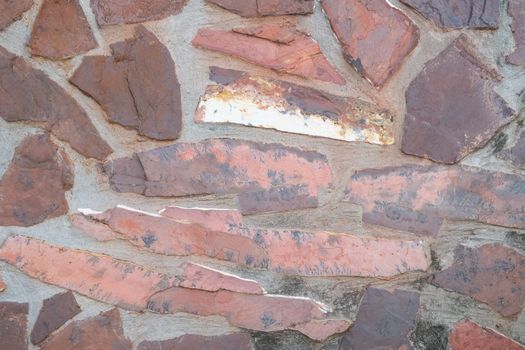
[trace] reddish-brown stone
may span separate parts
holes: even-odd
[[[6,290],[6,286],[3,280],[1,274],[0,276],[0,292],[4,292],[2,291]]]
[[[39,13],[34,23],[30,41],[29,42],[29,50],[33,55],[40,56],[56,60],[67,59],[83,53],[97,47],[97,43],[94,37],[88,22],[78,0],[45,0],[42,5]]]
[[[273,24],[267,24],[255,27],[237,28],[230,31],[225,31],[213,29],[200,29],[192,42],[193,46],[200,48],[218,52],[243,59],[249,62],[283,73],[293,74],[308,79],[312,79],[344,85],[345,81],[342,77],[329,62],[321,51],[317,42],[305,33],[298,30],[289,23],[279,25]]]
[[[33,69],[21,58],[0,47],[0,116],[8,122],[23,121],[32,121],[37,122],[45,129],[51,132],[59,139],[69,143],[73,149],[87,157],[104,160],[112,151],[108,144],[102,139],[86,113],[72,97],[61,87],[40,70]]]
[[[398,71],[402,63],[416,46],[419,40],[419,30],[411,20],[399,10],[393,7],[386,0],[323,0],[322,5],[328,17],[332,28],[342,45],[345,58],[359,73],[370,81],[377,87],[382,87],[394,73]]]
[[[27,316],[29,307],[27,303],[22,304],[11,302],[0,302],[0,349],[17,350],[27,350],[28,348],[26,331],[27,333]]]
[[[388,291],[369,287],[364,296],[359,307],[356,320],[352,327],[344,337],[340,350],[362,350],[375,349],[394,350],[407,349],[411,348],[408,337],[415,326],[420,304],[419,298],[419,294],[415,292],[396,290],[392,293]]]
[[[433,280],[434,284],[443,288],[470,296],[475,299],[489,305],[505,317],[512,317],[521,311],[525,300],[525,257],[514,250],[501,245],[493,245],[485,245],[478,248],[471,248],[460,246],[455,250],[455,260],[451,267],[435,274]]]
[[[33,328],[30,339],[33,344],[38,344],[45,340],[48,336],[67,322],[80,312],[81,310],[72,292],[68,291],[63,293],[57,294],[43,301],[43,305]]]
[[[168,49],[150,32],[141,25],[135,28],[135,36],[123,42],[112,44],[111,48],[113,56],[87,56],[69,81],[97,101],[102,106],[111,122],[137,130],[139,134],[158,140],[173,140],[178,137],[182,126],[182,117],[180,87],[175,70],[175,65]]]
[[[10,165],[0,181],[0,226],[31,226],[52,218],[67,214],[69,207],[64,193],[72,188],[74,179],[73,170],[73,165],[64,151],[51,142],[48,134],[38,134],[26,137],[16,149]]]
[[[246,0],[242,1],[234,0],[207,0],[207,2],[217,5],[227,10],[244,17],[276,16],[277,15],[304,15],[313,13],[314,0]]]
[[[525,2],[521,0],[509,0],[508,12],[512,19],[511,28],[514,36],[515,42],[516,47],[513,53],[507,57],[507,62],[516,65],[525,65]]]
[[[525,350],[525,346],[518,343],[500,333],[490,329],[482,327],[472,321],[466,320],[455,325],[448,338],[449,343],[451,350]]]
[[[331,336],[335,334],[339,334],[345,332],[353,324],[347,320],[333,319],[328,319],[326,320],[313,320],[309,322],[297,325],[290,329],[296,330],[306,335],[310,338],[318,341],[322,341]]]
[[[471,167],[425,166],[392,167],[381,169],[371,169],[357,172],[352,178],[346,190],[346,200],[363,206],[363,222],[426,235],[435,235],[439,232],[443,219],[458,220],[469,220],[503,226],[525,229],[525,214],[523,204],[523,195],[525,191],[525,179],[516,175],[486,171]]]
[[[147,21],[160,20],[176,14],[180,13],[186,4],[188,0],[128,0],[124,1],[104,0],[91,0],[91,6],[95,15],[97,22],[100,26],[139,23]]]
[[[403,3],[413,8],[423,16],[441,28],[447,28],[458,29],[462,28],[481,29],[497,29],[499,25],[499,21],[500,13],[499,9],[500,5],[500,0],[449,0],[445,1],[439,0],[399,0]]]
[[[53,335],[45,342],[40,347],[41,350],[90,350],[94,349],[115,350],[132,350],[132,343],[125,337],[123,330],[122,323],[118,309],[113,309],[90,318],[72,322],[59,332]]]
[[[218,336],[205,336],[188,334],[174,339],[159,341],[144,341],[139,344],[138,350],[250,350],[254,349],[250,335],[246,333],[237,333]]]
[[[20,18],[22,14],[30,9],[33,5],[33,0],[0,0],[0,30],[7,28],[10,24]]]
[[[434,59],[426,63],[423,69],[410,85],[406,93],[407,114],[405,118],[402,151],[408,154],[427,158],[436,162],[450,164],[455,163],[486,144],[500,128],[514,119],[516,113],[494,89],[501,78],[498,72],[490,68],[483,62],[469,45],[465,36],[461,36]]]
[[[515,145],[512,147],[500,153],[497,157],[510,161],[514,165],[518,167],[525,168],[525,131],[522,131]]]

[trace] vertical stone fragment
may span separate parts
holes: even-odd
[[[10,24],[17,20],[22,14],[30,9],[33,5],[33,0],[0,0],[0,30],[7,28]]]
[[[17,350],[27,350],[28,346],[27,341],[27,325],[28,303],[0,302],[0,349]]]
[[[472,321],[466,320],[456,324],[449,336],[449,343],[452,350],[476,350],[480,349],[487,350],[525,350],[525,346],[522,345],[498,332],[491,329],[482,327]]]
[[[1,274],[0,277],[0,292],[2,292],[6,289],[6,285],[3,280]]]
[[[173,339],[158,341],[144,341],[139,344],[138,350],[195,350],[199,349],[228,350],[254,350],[250,335],[246,333],[235,333],[233,334],[214,336],[206,336],[187,334],[177,338]]]
[[[217,5],[229,11],[244,17],[257,17],[266,16],[289,15],[304,15],[313,13],[314,0],[246,0],[242,1],[232,0],[207,0],[207,2]]]
[[[525,65],[525,3],[521,0],[509,0],[508,15],[512,17],[512,22],[511,27],[514,37],[516,47],[513,53],[507,57],[508,63],[516,65]]]
[[[525,168],[525,130],[520,135],[516,144],[512,147],[500,153],[497,157],[510,161],[514,165],[521,168]]]

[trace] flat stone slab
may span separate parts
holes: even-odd
[[[509,0],[508,13],[512,20],[511,28],[514,36],[515,42],[516,47],[512,54],[507,57],[507,62],[511,64],[518,65],[525,65],[525,3],[520,0]]]
[[[289,15],[305,15],[313,13],[314,0],[245,0],[241,1],[235,0],[206,0],[208,3],[217,5],[229,11],[244,17],[259,17],[266,16]]]
[[[28,350],[27,337],[27,318],[29,306],[27,303],[0,302],[0,349],[19,350]]]
[[[454,325],[453,329],[449,335],[449,344],[452,350],[476,350],[480,349],[487,350],[525,350],[525,346],[524,346],[500,333],[488,328],[485,328],[469,320],[465,320]]]
[[[0,30],[7,28],[10,24],[19,19],[22,15],[24,13],[30,9],[34,4],[33,0],[0,0]]]
[[[139,344],[138,350],[194,350],[198,349],[229,350],[253,350],[254,348],[250,335],[246,333],[235,333],[231,334],[218,336],[204,336],[187,334],[177,338],[173,339],[158,341],[144,341]]]

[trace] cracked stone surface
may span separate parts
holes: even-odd
[[[244,17],[259,17],[266,16],[289,15],[304,15],[313,13],[314,0],[246,0],[242,1],[234,0],[207,0],[208,3],[217,5],[229,11]]]
[[[17,20],[27,11],[34,5],[33,0],[0,0],[0,30],[7,28],[10,24]]]
[[[139,344],[138,350],[189,350],[202,349],[225,350],[253,350],[254,348],[250,335],[246,333],[235,333],[226,335],[216,336],[186,335],[173,339],[158,341],[144,341]]]
[[[449,343],[452,350],[475,350],[479,349],[488,350],[524,350],[525,346],[522,345],[498,332],[488,328],[485,328],[469,320],[465,320],[456,324],[449,335]]]
[[[26,350],[28,346],[26,337],[27,327],[27,317],[29,306],[27,303],[0,302],[0,349],[19,350]]]
[[[509,16],[511,16],[512,20],[511,28],[513,33],[516,47],[512,54],[507,57],[507,62],[511,64],[518,65],[525,65],[525,3],[520,0],[509,0],[508,11]]]

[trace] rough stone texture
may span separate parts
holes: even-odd
[[[353,324],[347,320],[337,320],[314,320],[307,323],[297,325],[290,329],[296,330],[306,335],[310,338],[317,341],[322,341],[335,334],[344,333]]]
[[[7,28],[10,24],[20,18],[23,13],[30,9],[33,5],[33,0],[0,0],[0,30]]]
[[[0,302],[0,349],[19,350],[26,350],[28,346],[26,337],[27,327],[28,303]]]
[[[8,122],[23,121],[32,121],[37,123],[61,140],[69,143],[73,149],[87,157],[104,160],[112,151],[108,144],[102,139],[86,113],[72,97],[61,87],[40,70],[33,69],[21,58],[0,47],[0,116]]]
[[[182,120],[180,87],[175,70],[175,65],[168,49],[151,32],[141,25],[135,28],[135,36],[123,42],[111,44],[112,56],[87,56],[69,81],[101,104],[109,120],[120,125],[137,130],[139,134],[158,140],[173,140],[178,137],[182,127]]]
[[[266,24],[254,27],[238,28],[228,31],[204,28],[199,30],[192,42],[193,46],[200,48],[218,52],[245,60],[252,63],[274,70],[280,73],[287,73],[305,78],[323,81],[341,85],[345,85],[345,80],[335,69],[322,53],[318,43],[307,34],[298,30],[289,23],[282,24]]]
[[[88,22],[78,0],[45,0],[33,25],[33,29],[29,43],[29,49],[32,55],[40,56],[56,60],[67,59],[83,53],[97,47],[97,43],[92,33]]]
[[[521,0],[509,0],[508,10],[509,16],[513,17],[512,18],[512,24],[511,26],[514,37],[516,47],[514,52],[507,57],[507,62],[511,64],[518,65],[525,65],[525,3]]]
[[[159,341],[144,341],[138,345],[138,350],[194,350],[198,349],[223,350],[254,350],[250,335],[246,333],[236,333],[219,336],[204,336],[188,334],[174,339]]]
[[[422,235],[434,235],[438,233],[444,219],[455,220],[469,220],[496,225],[525,229],[525,213],[523,205],[523,197],[525,189],[525,179],[516,175],[487,171],[472,167],[418,166],[409,165],[402,167],[392,167],[359,171],[352,178],[346,190],[346,200],[363,206],[363,222],[389,227]]]
[[[419,30],[408,17],[384,0],[322,0],[322,6],[328,17],[332,28],[342,45],[345,58],[358,72],[377,87],[382,87],[394,73],[398,71],[403,61],[412,51],[416,46],[419,40]]]
[[[239,211],[231,209],[217,209],[195,208],[190,208],[173,206],[169,206],[161,210],[159,214],[165,217],[184,222],[205,224],[208,229],[215,231],[227,232],[234,226],[238,226],[242,225],[243,219],[242,215]]]
[[[518,343],[513,340],[506,337],[502,334],[491,329],[482,327],[471,321],[467,320],[456,324],[449,336],[449,343],[451,347],[451,350],[476,350],[480,349],[487,350],[524,350],[525,346]]]
[[[388,146],[394,143],[393,116],[389,111],[359,99],[332,95],[318,90],[282,81],[274,80],[235,71],[212,67],[210,77],[221,85],[209,85],[199,103],[195,117],[195,122],[220,123],[231,123],[257,127],[276,129],[282,131],[349,141],[361,141]],[[237,77],[232,81],[228,81],[230,77]]]
[[[100,26],[139,23],[147,21],[160,20],[176,14],[180,13],[186,4],[188,0],[129,0],[125,1],[103,0],[91,0],[91,5],[97,21]]]
[[[439,0],[400,0],[400,2],[413,8],[424,17],[431,21],[436,25],[442,28],[460,29],[460,28],[483,29],[497,29],[499,25],[500,9],[500,0],[449,0],[445,1]]]
[[[26,137],[16,149],[12,161],[0,181],[0,226],[32,226],[51,218],[67,214],[69,207],[64,193],[72,188],[74,179],[73,165],[64,151],[51,142],[48,134],[38,134]]]
[[[525,130],[520,135],[515,145],[509,149],[505,150],[498,155],[499,157],[509,161],[514,165],[518,167],[525,168]]]
[[[314,0],[246,0],[242,1],[234,0],[207,0],[208,3],[214,4],[234,13],[244,17],[258,17],[265,16],[288,15],[304,15],[313,13]]]
[[[433,283],[438,286],[449,290],[468,295],[477,300],[488,304],[505,317],[512,317],[522,310],[525,299],[525,257],[514,250],[501,245],[487,245],[477,248],[458,247],[455,252],[455,260],[451,267],[434,275]]]
[[[402,145],[402,151],[408,154],[427,158],[436,162],[450,164],[455,163],[487,143],[501,127],[507,124],[516,116],[515,112],[494,89],[501,79],[498,72],[484,64],[469,45],[465,36],[461,36],[434,59],[426,63],[422,71],[411,83],[406,93],[407,113],[405,118]]]

